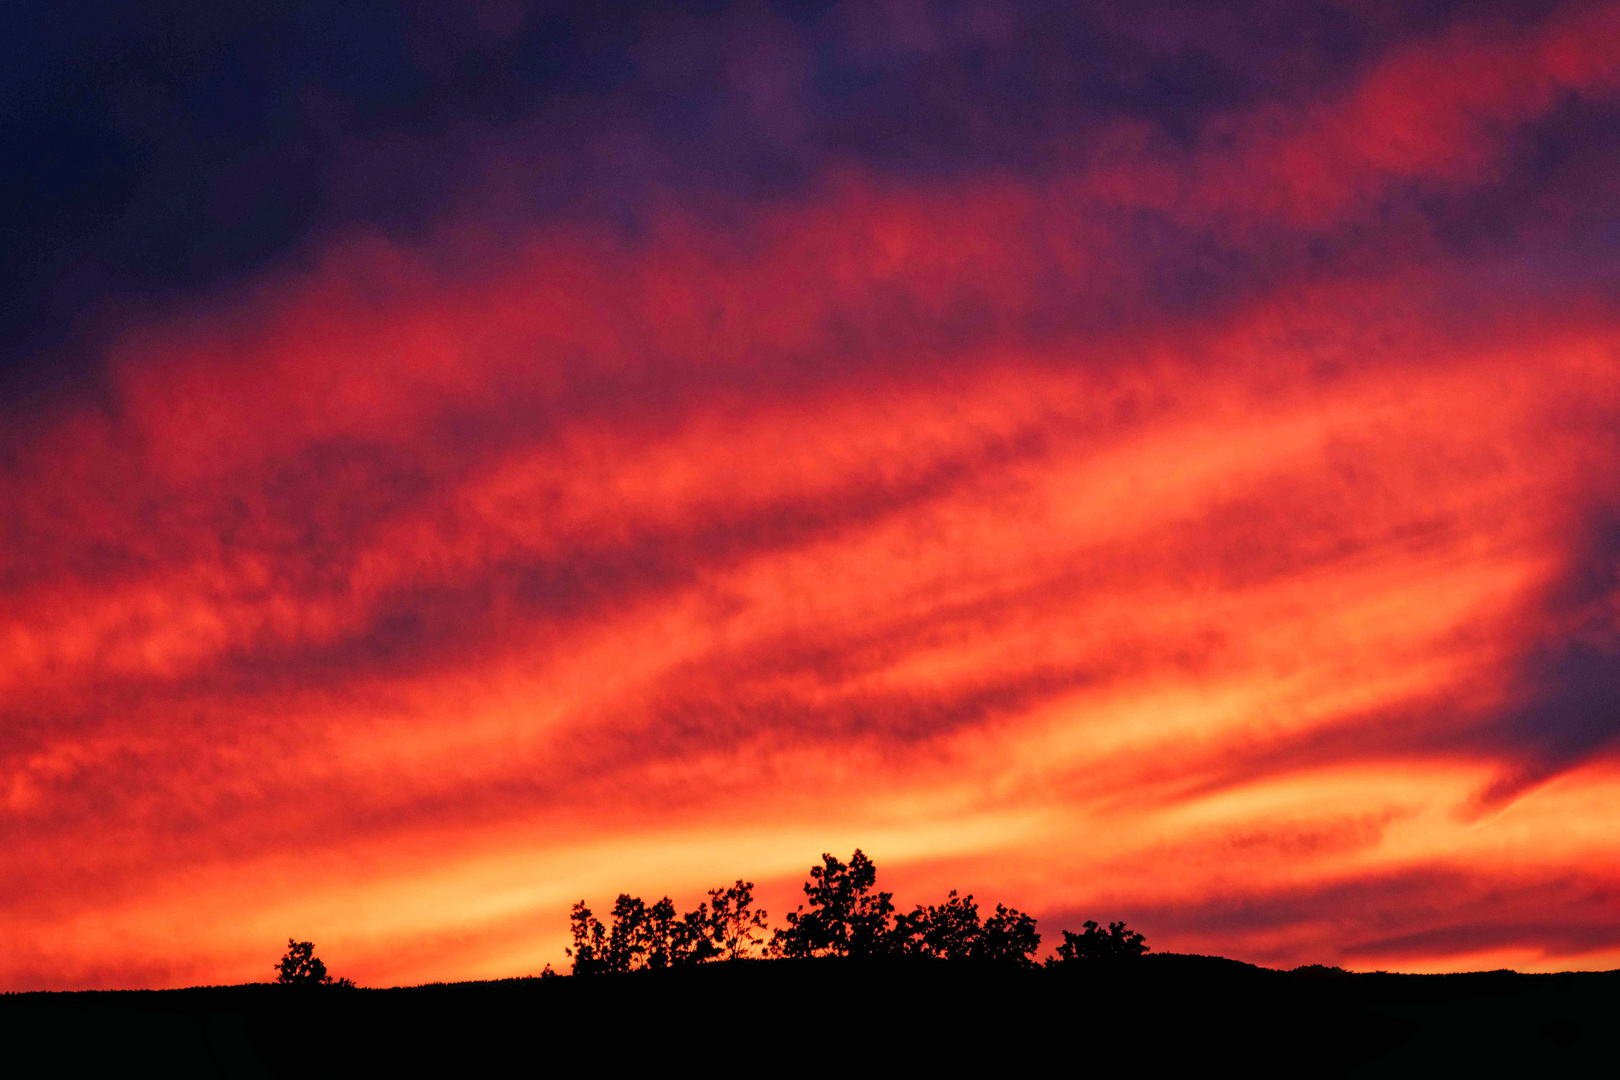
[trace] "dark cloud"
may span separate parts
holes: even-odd
[[[603,3],[534,13],[505,35],[481,27],[477,5],[273,5],[242,9],[179,0],[140,7],[104,3],[69,12],[46,2],[26,2],[8,10],[5,60],[6,142],[3,279],[6,398],[84,369],[83,347],[63,342],[62,334],[109,296],[215,287],[282,257],[317,229],[363,220],[420,221],[437,207],[409,200],[340,207],[330,201],[332,175],[353,143],[396,137],[430,137],[463,123],[506,124],[529,114],[548,94],[602,94],[633,75],[624,47],[634,31],[634,10]]]
[[[1453,17],[1454,5],[1403,6],[1401,16],[1336,4],[1151,5],[1109,10],[1092,6],[907,3],[884,5],[352,4],[336,10],[292,2],[241,10],[184,2],[61,8],[35,0],[7,12],[4,237],[1,395],[15,406],[52,386],[94,382],[97,326],[132,295],[171,297],[239,281],[334,231],[371,225],[414,234],[477,188],[487,209],[489,169],[507,175],[509,215],[599,215],[635,223],[667,192],[707,201],[718,191],[749,197],[802,190],[829,170],[854,165],[913,179],[1016,170],[1046,172],[1085,161],[1091,133],[1112,122],[1141,119],[1174,145],[1193,146],[1205,118],[1267,100],[1294,101],[1345,80],[1406,35],[1436,32]],[[1206,271],[1164,266],[1166,294],[1194,304],[1227,269],[1220,258]],[[1196,250],[1199,237],[1168,235],[1148,242]],[[1499,5],[1523,19],[1538,5]]]
[[[1615,615],[1620,606],[1620,514],[1608,506],[1588,515],[1564,571],[1547,591],[1545,616],[1553,631],[1533,644],[1521,661],[1518,674],[1519,702],[1490,721],[1480,734],[1481,742],[1507,757],[1503,773],[1481,796],[1486,805],[1496,804],[1612,748],[1620,737],[1620,628]]]

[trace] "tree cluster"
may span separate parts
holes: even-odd
[[[1097,922],[1089,920],[1084,923],[1081,935],[1064,930],[1064,943],[1056,948],[1056,962],[1116,962],[1135,958],[1150,950],[1142,934],[1127,930],[1125,922],[1111,922],[1106,930],[1102,930]]]
[[[941,905],[917,905],[910,913],[896,913],[892,893],[876,889],[876,866],[858,849],[847,863],[825,853],[803,886],[806,899],[765,942],[766,913],[753,907],[753,883],[738,880],[731,888],[709,890],[709,900],[679,918],[668,896],[652,904],[621,893],[605,926],[581,900],[571,914],[573,973],[577,974],[625,972],[763,955],[783,958],[912,956],[1033,968],[1041,939],[1035,918],[1000,904],[985,918],[973,896],[951,891]],[[1111,923],[1106,931],[1088,920],[1082,934],[1064,931],[1064,941],[1046,964],[1092,963],[1134,958],[1149,950],[1141,934],[1128,931],[1123,922]]]
[[[953,889],[942,905],[916,906],[912,912],[896,916],[891,893],[875,890],[876,866],[858,849],[847,865],[830,854],[824,854],[822,865],[813,867],[803,888],[809,905],[787,915],[787,926],[772,937],[770,953],[783,957],[912,955],[955,960],[975,960],[1031,966],[1040,941],[1034,918],[999,904],[991,918],[982,919],[973,896],[962,897]]]
[[[642,969],[657,969],[699,963],[715,959],[737,959],[754,955],[762,943],[768,913],[754,907],[753,883],[737,880],[732,886],[708,890],[709,899],[690,912],[677,916],[673,902],[667,896],[649,905],[640,898],[621,893],[610,914],[611,925],[603,925],[581,899],[571,912],[572,947],[566,951],[573,959],[574,974],[618,973]]]
[[[1041,939],[1034,917],[997,904],[995,913],[981,922],[977,905],[971,894],[962,898],[952,889],[943,905],[916,908],[912,913],[898,917],[892,935],[901,952],[944,959],[959,959],[1031,965]]]
[[[974,897],[951,890],[943,902],[896,914],[892,893],[876,889],[876,866],[859,848],[847,863],[825,853],[802,887],[807,902],[786,915],[786,926],[768,934],[768,913],[754,905],[754,883],[739,879],[729,886],[712,889],[696,909],[679,915],[668,895],[650,904],[629,894],[618,895],[606,925],[581,900],[573,906],[571,917],[573,974],[602,974],[668,968],[714,961],[764,957],[919,957],[1033,968],[1041,939],[1035,918],[1000,904],[984,918]],[[1045,965],[1113,963],[1138,958],[1149,949],[1142,935],[1115,921],[1104,930],[1096,921],[1086,921],[1082,933],[1063,932],[1064,941]],[[310,943],[289,938],[287,952],[275,966],[282,985],[354,987],[348,978],[334,980]],[[548,965],[542,977],[554,975]]]

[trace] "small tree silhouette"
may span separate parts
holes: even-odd
[[[273,966],[279,971],[277,983],[288,985],[333,985],[347,988],[355,985],[346,978],[334,981],[328,972],[325,963],[314,955],[313,942],[297,942],[289,937],[287,951],[282,960]]]
[[[810,879],[802,886],[811,907],[807,912],[803,907],[786,915],[787,928],[776,932],[770,946],[773,955],[804,957],[819,955],[860,956],[880,955],[892,949],[890,919],[894,910],[891,893],[873,890],[876,866],[857,848],[847,866],[829,853],[823,853],[823,865],[810,868]]]
[[[731,887],[709,890],[711,911],[707,919],[711,936],[707,941],[716,955],[728,960],[734,960],[752,955],[756,945],[755,933],[766,930],[768,917],[766,911],[753,909],[753,883],[738,879]]]
[[[644,902],[639,898],[620,893],[611,912],[612,926],[609,935],[606,957],[606,970],[611,973],[623,973],[641,966],[649,951],[649,912]]]
[[[643,935],[646,946],[644,966],[657,969],[669,967],[679,963],[683,944],[678,938],[678,923],[673,902],[667,896],[646,908]]]
[[[1058,946],[1055,957],[1048,960],[1048,964],[1063,963],[1111,963],[1138,958],[1149,949],[1142,934],[1128,931],[1123,921],[1111,922],[1105,932],[1096,921],[1088,920],[1083,925],[1083,934],[1063,931],[1064,943]]]
[[[949,892],[945,905],[929,906],[922,928],[923,945],[934,955],[946,959],[969,959],[976,953],[982,931],[977,905],[972,896],[960,897],[954,889]]]
[[[646,909],[642,922],[645,951],[642,966],[655,969],[687,965],[707,960],[719,954],[719,950],[710,938],[712,917],[705,902],[699,908],[677,918],[672,900],[666,896]]]
[[[1037,930],[1037,921],[1031,916],[998,904],[995,915],[986,920],[980,941],[979,957],[992,962],[1015,964],[1028,967],[1034,966],[1034,955],[1039,949],[1041,936]]]
[[[574,905],[571,911],[570,922],[574,946],[564,951],[573,959],[573,974],[580,975],[607,972],[607,930],[595,917],[582,899]]]
[[[718,956],[721,950],[715,944],[713,927],[714,915],[710,912],[709,905],[704,901],[693,911],[685,913],[673,926],[674,944],[674,963],[680,965],[705,962]],[[711,890],[711,894],[720,890]]]

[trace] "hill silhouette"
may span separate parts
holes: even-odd
[[[0,998],[0,1031],[19,1076],[139,1070],[164,1075],[306,1076],[319,1071],[365,1075],[456,1075],[565,1068],[665,1070],[687,1061],[766,1075],[988,1070],[1166,1069],[1228,1067],[1253,1075],[1308,1076],[1552,1073],[1612,1060],[1620,993],[1620,972],[1537,975],[1497,972],[1448,975],[1334,974],[1331,969],[1276,971],[1215,957],[1151,953],[1129,967],[1028,967],[913,957],[742,960],[592,977],[542,978],[341,991],[264,984],[172,990],[10,994]]]

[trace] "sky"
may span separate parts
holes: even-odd
[[[709,887],[749,878],[778,926],[819,854],[866,850],[902,908],[957,889],[1037,915],[1048,946],[1086,919],[1126,919],[1156,950],[1397,971],[1620,968],[1620,5],[1605,3],[1418,2],[637,4],[12,4],[0,54],[0,906],[0,990],[155,987],[268,980],[285,938],[312,939],[331,970],[368,986],[513,976],[566,965],[567,909],[629,892],[693,908]]]

